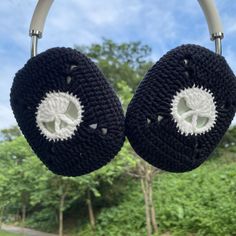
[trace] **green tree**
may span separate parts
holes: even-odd
[[[34,165],[32,162],[34,154],[29,146],[23,136],[20,136],[11,141],[5,141],[0,144],[0,169],[2,170],[1,174],[2,176],[0,185],[8,186],[1,191],[0,197],[4,203],[4,199],[7,199],[7,202],[15,206],[20,215],[23,225],[25,221],[27,208],[29,207],[29,198],[33,187],[35,183],[32,178],[32,173]]]
[[[0,140],[2,139],[4,140],[11,141],[17,137],[18,137],[22,134],[21,133],[18,127],[18,126],[12,126],[12,127],[4,129],[3,128],[0,132]]]
[[[58,230],[59,236],[63,236],[64,232],[64,212],[66,211],[79,195],[76,189],[75,183],[71,177],[65,177],[56,175],[45,169],[47,168],[41,166],[42,170],[44,168],[43,175],[38,176],[38,183],[35,188],[35,191],[31,195],[31,204],[34,206],[39,206],[45,208],[51,209],[52,213],[55,215],[55,218],[58,223]]]
[[[136,165],[136,161],[130,154],[130,146],[128,142],[125,142],[124,146],[116,157],[112,161],[102,168],[87,175],[81,176],[72,179],[76,182],[78,188],[77,192],[81,194],[80,196],[84,199],[87,205],[88,210],[89,222],[92,230],[95,231],[96,225],[96,219],[94,211],[93,202],[93,198],[98,198],[105,197],[101,191],[101,185],[105,185],[111,188],[115,181],[129,169],[134,167]]]

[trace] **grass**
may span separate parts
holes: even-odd
[[[4,231],[0,230],[0,236],[23,236],[21,233],[21,235],[13,233],[11,233]]]

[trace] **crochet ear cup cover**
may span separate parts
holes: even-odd
[[[180,172],[189,171],[197,167],[204,162],[214,149],[221,139],[229,126],[235,114],[236,100],[236,81],[233,73],[227,64],[224,58],[202,47],[194,45],[183,45],[172,50],[164,56],[149,70],[144,79],[140,84],[132,100],[128,107],[126,115],[126,134],[134,150],[144,159],[151,164],[163,170],[174,172]]]
[[[20,127],[22,132],[34,151],[44,164],[52,171],[57,174],[69,176],[76,176],[88,173],[101,167],[111,160],[118,152],[122,147],[124,140],[124,118],[122,108],[118,98],[113,90],[100,71],[93,62],[84,55],[75,50],[67,48],[52,48],[30,59],[24,67],[16,74],[11,91],[11,96],[10,101],[16,119]]]

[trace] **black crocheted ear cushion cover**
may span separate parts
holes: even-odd
[[[101,167],[111,160],[116,155],[123,145],[124,139],[124,118],[122,108],[119,100],[115,93],[100,71],[93,62],[84,55],[75,50],[67,48],[54,48],[46,51],[29,60],[24,67],[16,74],[11,91],[11,105],[16,119],[24,135],[34,151],[44,164],[52,171],[57,174],[68,176],[76,176],[88,173]]]
[[[236,100],[236,81],[234,75],[223,57],[215,54],[207,49],[196,45],[183,45],[172,50],[164,56],[149,70],[144,79],[140,84],[131,102],[128,107],[126,117],[126,134],[133,148],[140,156],[151,164],[163,170],[174,172],[180,172],[189,171],[197,167],[206,160],[219,142],[229,126],[235,114]]]

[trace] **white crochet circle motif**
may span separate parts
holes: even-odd
[[[48,140],[53,141],[65,140],[72,137],[75,131],[82,121],[83,116],[83,107],[78,97],[74,95],[68,93],[62,92],[57,92],[53,91],[53,92],[46,93],[46,95],[40,102],[37,108],[36,116],[36,120],[37,126],[41,132]]]
[[[216,106],[213,95],[210,90],[202,87],[198,87],[194,85],[193,87],[184,89],[179,92],[173,97],[171,105],[171,113],[178,129],[181,134],[188,135],[194,135],[203,134],[211,130],[214,126],[216,122],[217,115]]]

